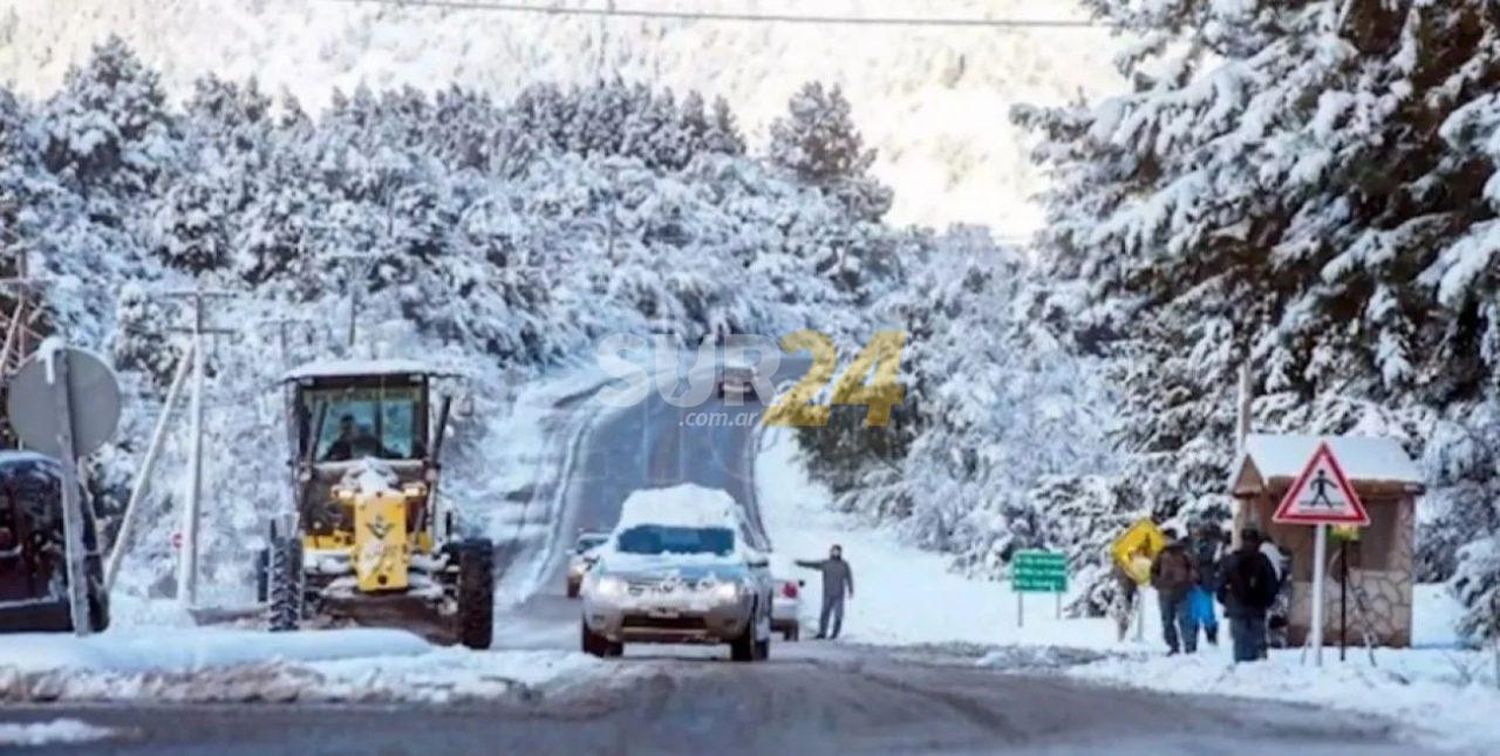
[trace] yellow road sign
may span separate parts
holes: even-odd
[[[1144,585],[1150,581],[1150,567],[1155,556],[1163,550],[1167,544],[1166,537],[1151,519],[1142,519],[1134,524],[1112,543],[1110,550],[1113,563],[1138,583]]]

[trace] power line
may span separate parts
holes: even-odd
[[[487,2],[479,0],[319,0],[327,3],[385,5],[403,7],[522,13],[557,16],[611,17],[659,20],[690,20],[718,22],[927,27],[1010,29],[1105,29],[1110,27],[1089,21],[1060,19],[904,17],[768,14],[683,11],[622,8],[540,6],[513,2]]]

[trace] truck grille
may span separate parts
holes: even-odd
[[[703,631],[707,629],[707,624],[704,618],[699,616],[655,617],[644,615],[625,616],[622,621],[622,627],[626,629],[638,628],[662,630]]]

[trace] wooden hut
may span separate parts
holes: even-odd
[[[1416,503],[1424,489],[1419,469],[1399,443],[1388,438],[1250,434],[1243,453],[1231,472],[1230,490],[1237,502],[1236,531],[1253,525],[1291,553],[1293,592],[1287,639],[1294,645],[1303,643],[1311,627],[1313,561],[1315,528],[1307,525],[1284,525],[1271,522],[1278,504],[1309,462],[1321,441],[1327,443],[1369,513],[1371,521],[1347,547],[1349,580],[1347,637],[1351,644],[1362,643],[1366,629],[1381,646],[1404,647],[1411,645]],[[1330,543],[1327,552],[1331,566],[1325,600],[1325,638],[1335,641],[1340,637],[1340,578],[1343,573],[1338,544]]]

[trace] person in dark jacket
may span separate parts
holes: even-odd
[[[1151,567],[1151,584],[1157,590],[1165,641],[1169,648],[1169,655],[1183,651],[1193,654],[1196,650],[1197,629],[1190,605],[1190,594],[1198,579],[1196,566],[1183,541],[1178,539],[1176,530],[1165,529],[1163,533],[1169,543],[1156,558]]]
[[[851,566],[842,557],[842,548],[836,544],[831,547],[828,560],[796,560],[796,564],[801,567],[819,570],[822,575],[822,605],[817,639],[837,639],[841,631],[844,612],[845,596],[852,598],[854,594],[854,585]],[[830,633],[830,619],[832,624]]]
[[[1266,642],[1266,613],[1276,599],[1280,587],[1275,567],[1260,550],[1262,539],[1258,530],[1248,528],[1242,531],[1240,547],[1224,559],[1221,572],[1223,577],[1218,592],[1219,601],[1224,605],[1233,638],[1233,652],[1236,663],[1254,661],[1264,657]]]
[[[1206,640],[1211,645],[1218,646],[1218,623],[1214,601],[1219,579],[1219,565],[1224,549],[1224,535],[1218,524],[1212,521],[1205,521],[1198,528],[1190,546],[1198,576],[1197,582],[1190,591],[1189,601],[1195,624],[1203,629]]]

